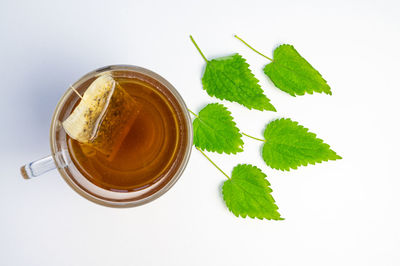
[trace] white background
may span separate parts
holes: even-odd
[[[0,265],[296,265],[400,265],[399,118],[400,5],[398,1],[243,1],[70,1],[1,1],[0,6],[0,165]],[[49,154],[48,134],[51,116],[57,102],[68,86],[84,74],[101,66],[122,63],[146,67],[162,75],[178,89],[189,107],[197,112],[206,104],[218,100],[209,97],[202,89],[200,79],[205,64],[189,40],[189,33],[193,35],[208,58],[239,52],[247,59],[265,92],[277,109],[278,113],[250,111],[236,104],[224,102],[232,112],[239,127],[247,133],[260,137],[267,122],[278,117],[289,117],[301,123],[327,142],[344,159],[285,172],[269,169],[260,158],[260,142],[245,138],[245,152],[235,156],[208,154],[228,173],[236,163],[251,163],[258,166],[267,174],[284,221],[271,221],[236,218],[225,207],[220,191],[224,177],[195,150],[183,176],[169,192],[154,202],[137,208],[115,209],[99,206],[82,198],[72,190],[55,171],[28,182],[19,176],[19,165]],[[290,43],[321,72],[332,88],[333,95],[312,95],[292,97],[276,89],[261,71],[267,61],[232,37],[236,33],[270,57],[274,48],[281,43]]]

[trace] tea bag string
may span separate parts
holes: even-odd
[[[82,101],[83,102],[88,106],[88,103],[84,101],[86,100],[83,99],[83,96],[71,85],[70,84],[70,88],[72,88],[72,89],[75,93],[75,95],[76,93],[78,97],[79,95],[79,97]]]

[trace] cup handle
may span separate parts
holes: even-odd
[[[56,165],[52,156],[51,155],[46,157],[29,163],[25,165],[20,168],[21,175],[26,179],[31,179],[31,178],[39,176],[47,172],[56,168]]]

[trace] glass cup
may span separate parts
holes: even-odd
[[[92,71],[81,78],[68,89],[59,101],[52,118],[50,130],[50,139],[51,155],[42,159],[31,162],[21,167],[21,173],[24,178],[29,179],[36,177],[46,172],[57,168],[59,172],[68,185],[85,198],[101,205],[112,207],[131,207],[141,205],[151,201],[159,197],[171,188],[179,178],[183,172],[190,157],[193,137],[192,136],[192,125],[190,116],[187,108],[182,98],[174,87],[166,80],[157,74],[151,71],[140,67],[128,65],[112,65]],[[67,136],[61,124],[69,115],[80,97],[71,89],[76,87],[81,95],[96,77],[106,72],[111,73],[113,77],[135,78],[151,84],[153,87],[158,88],[162,87],[167,89],[167,97],[171,104],[181,111],[179,123],[182,145],[183,149],[179,149],[173,167],[155,183],[147,187],[140,190],[125,192],[107,190],[97,186],[88,180],[78,169],[71,158],[67,144]]]

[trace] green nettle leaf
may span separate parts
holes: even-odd
[[[197,45],[192,36],[190,38],[200,54],[207,63],[202,79],[203,88],[206,90],[209,95],[221,99],[239,103],[250,109],[265,110],[276,111],[276,110],[269,100],[263,93],[263,91],[257,80],[249,68],[249,66],[244,58],[237,53],[229,56],[217,58],[212,60],[208,60]]]
[[[275,86],[293,96],[299,95],[303,95],[306,93],[313,94],[313,92],[324,93],[330,95],[332,94],[330,86],[328,85],[326,81],[317,70],[312,67],[295,49],[292,45],[284,44],[277,47],[274,51],[274,56],[273,61],[265,66],[264,73],[271,79]]]
[[[232,54],[234,55],[219,58],[208,61],[202,80],[203,87],[210,96],[214,96],[220,99],[224,99],[230,101],[239,103],[250,109],[265,110],[276,111],[276,110],[269,100],[263,93],[263,91],[258,83],[258,81],[252,73],[245,59],[240,54]]]
[[[322,161],[335,160],[342,158],[333,151],[328,144],[324,143],[321,139],[317,138],[315,134],[308,131],[308,129],[289,119],[282,118],[275,120],[268,124],[265,130],[264,135],[266,143],[263,145],[262,156],[267,165],[274,169],[285,170],[296,169],[300,166],[305,166],[309,164],[321,163]]]
[[[203,150],[221,153],[234,154],[243,151],[242,147],[243,147],[242,135],[240,134],[231,114],[226,107],[221,104],[213,103],[214,104],[209,104],[201,110],[196,118],[193,122],[193,127],[194,133],[193,140],[195,146]]]
[[[240,216],[244,218],[247,216],[254,218],[273,220],[283,220],[280,215],[274,199],[271,194],[272,190],[270,187],[270,183],[265,179],[266,175],[258,168],[254,166],[246,164],[239,164],[232,170],[232,176],[229,180],[225,181],[222,188],[223,198],[228,208],[234,215],[238,217]]]

